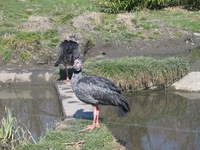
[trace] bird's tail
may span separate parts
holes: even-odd
[[[117,112],[119,117],[125,117],[126,115],[130,110],[129,104],[125,98],[124,96],[120,95],[118,95],[119,101],[117,106],[116,109]]]

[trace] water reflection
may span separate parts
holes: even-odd
[[[14,117],[16,117],[18,121],[20,121],[22,126],[25,125],[30,131],[33,135],[33,136],[37,141],[37,138],[43,134],[47,126],[52,126],[55,121],[57,121],[61,120],[62,113],[57,94],[55,88],[50,86],[26,86],[24,87],[18,87],[0,88],[0,120],[5,114],[4,107],[9,107],[12,111]]]
[[[142,149],[147,150],[186,150],[191,149],[195,150],[200,149],[200,99],[189,99],[176,94],[169,91],[153,91],[147,92],[130,94],[126,95],[129,100],[131,107],[131,113],[125,118],[118,118],[115,112],[115,110],[109,107],[102,107],[102,120],[107,123],[114,136],[129,150],[138,150]]]

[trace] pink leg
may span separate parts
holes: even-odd
[[[92,125],[89,125],[85,128],[80,131],[81,132],[83,132],[87,130],[93,130],[95,128],[99,128],[99,126],[100,128],[98,119],[99,117],[99,110],[98,106],[93,106],[94,111],[93,114],[93,121]]]
[[[68,69],[66,64],[65,68],[66,72],[66,81],[69,81],[68,73]]]
[[[96,116],[94,124],[95,127],[97,128],[101,127],[99,125],[99,109],[97,105],[96,108],[93,109],[96,109]],[[94,105],[94,107],[95,107],[95,106]]]

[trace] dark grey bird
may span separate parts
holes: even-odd
[[[70,40],[65,40],[62,42],[60,44],[58,48],[58,59],[55,63],[54,65],[56,68],[59,64],[63,64],[65,66],[66,76],[66,80],[69,81],[68,68],[69,65],[73,66],[72,65],[74,64],[74,60],[80,57],[80,50],[79,45],[76,41],[74,36],[72,36],[71,35]]]
[[[88,129],[91,130],[99,126],[100,128],[98,118],[99,120],[99,105],[110,105],[115,106],[117,112],[119,116],[120,117],[124,117],[130,110],[129,104],[128,103],[126,99],[121,93],[121,89],[117,86],[111,81],[103,77],[101,77],[94,75],[87,75],[83,76],[82,73],[82,62],[80,59],[76,59],[73,66],[74,68],[74,72],[72,76],[71,82],[72,88],[74,92],[78,99],[87,104],[91,104],[92,105],[94,110],[93,115],[93,123],[82,130],[83,131]]]

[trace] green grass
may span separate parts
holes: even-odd
[[[30,139],[31,140],[36,143],[31,134],[28,130],[24,129],[20,126],[19,127],[18,122],[16,118],[12,116],[12,113],[10,109],[6,107],[5,108],[6,116],[1,119],[0,126],[0,149],[10,149],[14,150],[15,149],[20,145],[26,144],[30,143]]]
[[[79,133],[80,130],[89,124],[91,124],[91,121],[83,120],[75,120],[71,125],[71,127],[63,129],[64,130],[51,131],[47,132],[45,136],[40,140],[38,144],[31,144],[25,145],[19,148],[21,150],[36,150],[34,149],[41,150],[50,150],[48,149],[55,150],[73,150],[77,149],[86,150],[100,150],[98,149],[104,150],[108,150],[119,149],[119,145],[116,142],[114,138],[108,129],[104,124],[99,124],[102,126],[101,127],[92,131],[88,131],[81,133]],[[78,143],[80,144],[78,146],[77,142]]]
[[[46,129],[46,134],[42,137],[40,137],[38,143],[34,140],[29,130],[24,129],[20,126],[19,126],[16,118],[12,117],[12,113],[10,109],[5,108],[6,115],[0,122],[0,149],[26,150],[50,150],[48,149],[55,150],[73,150],[77,149],[88,150],[108,150],[119,149],[120,145],[116,141],[116,140],[108,129],[104,123],[100,123],[101,128],[96,128],[92,131],[78,132],[88,125],[93,122],[90,120],[84,120],[78,119],[74,120],[69,124],[66,125],[69,127],[61,128],[56,130],[52,129]]]
[[[125,58],[113,59],[106,59],[92,58],[87,60],[84,64],[84,72],[88,74],[94,74],[106,77],[122,87],[125,91],[132,90],[148,89],[149,87],[154,86],[164,87],[174,82],[182,77],[187,73],[189,69],[189,65],[186,59],[185,58],[171,57],[159,60],[149,57],[123,57]]]
[[[50,0],[46,1],[36,0],[28,0],[24,1],[16,0],[9,0],[5,1],[0,1],[0,5],[1,9],[0,14],[0,47],[3,47],[4,51],[0,53],[0,54],[3,59],[4,63],[9,63],[10,61],[26,63],[38,53],[39,60],[52,49],[56,48],[60,41],[60,32],[58,29],[65,27],[70,28],[66,32],[80,33],[85,38],[92,41],[95,45],[97,39],[102,38],[106,45],[114,40],[125,42],[130,42],[136,39],[143,39],[156,40],[162,34],[158,32],[156,34],[149,32],[159,27],[154,23],[158,21],[164,22],[168,25],[194,32],[200,32],[200,12],[194,12],[184,11],[176,8],[157,11],[150,11],[148,10],[135,13],[135,18],[131,18],[132,26],[138,28],[134,32],[129,30],[129,29],[126,25],[116,22],[117,14],[105,14],[100,15],[100,18],[94,18],[89,21],[89,28],[94,29],[93,33],[83,29],[75,29],[72,25],[72,19],[77,16],[90,11],[100,12],[99,0]],[[28,20],[29,16],[43,16],[48,18],[53,27],[54,28],[42,31],[29,31],[20,29],[20,25]],[[173,36],[180,37],[181,33],[176,32]],[[52,56],[46,56],[52,58],[55,56],[51,51]],[[21,50],[23,54],[19,56]],[[141,26],[142,30],[139,30]]]
[[[153,26],[151,23],[146,22],[141,25],[144,29],[149,30],[154,27]]]
[[[53,17],[66,14],[79,14],[82,12],[89,10],[96,10],[95,3],[97,2],[94,0],[85,0],[87,1],[79,0],[53,0],[44,1],[36,0],[17,1],[15,0],[9,0],[5,1],[1,1],[0,3],[1,9],[3,11],[3,15],[2,16],[5,21],[10,21],[19,23],[20,22],[25,20],[31,15],[43,15],[51,17]]]
[[[71,20],[76,16],[86,11],[91,11],[89,10],[97,11],[98,9],[95,4],[96,4],[96,0],[89,0],[85,1],[79,0],[73,1],[75,0],[50,0],[46,1],[34,0],[29,0],[23,1],[17,0],[9,0],[5,1],[0,1],[0,5],[1,9],[0,14],[0,44],[1,50],[0,55],[3,59],[4,63],[9,63],[13,58],[17,62],[21,63],[25,63],[29,62],[32,57],[36,57],[33,55],[39,54],[38,57],[43,57],[46,52],[43,51],[51,51],[47,49],[55,48],[58,44],[60,42],[59,37],[58,29],[56,27],[54,28],[38,32],[38,31],[33,32],[28,30],[24,31],[25,30],[19,30],[20,24],[27,21],[30,16],[44,16],[48,18],[52,24],[57,25],[62,25],[71,26]],[[48,57],[52,58],[54,54],[52,52],[48,53],[53,55]]]
[[[191,64],[192,64],[197,61],[200,60],[200,47],[197,48],[193,50],[188,54],[183,54],[182,57],[186,59],[187,59],[187,61]]]
[[[169,9],[157,11],[150,11],[144,12],[146,13],[141,15],[143,16],[144,16],[150,20],[155,19],[160,20],[168,24],[177,28],[185,29],[185,30],[193,32],[200,32],[200,12],[195,12],[183,10],[177,9],[175,7],[173,11],[173,9],[171,10]],[[139,14],[140,17],[141,14]]]
[[[11,59],[11,52],[8,48],[4,46],[0,46],[0,56],[2,56],[2,60],[5,62],[9,62]]]

